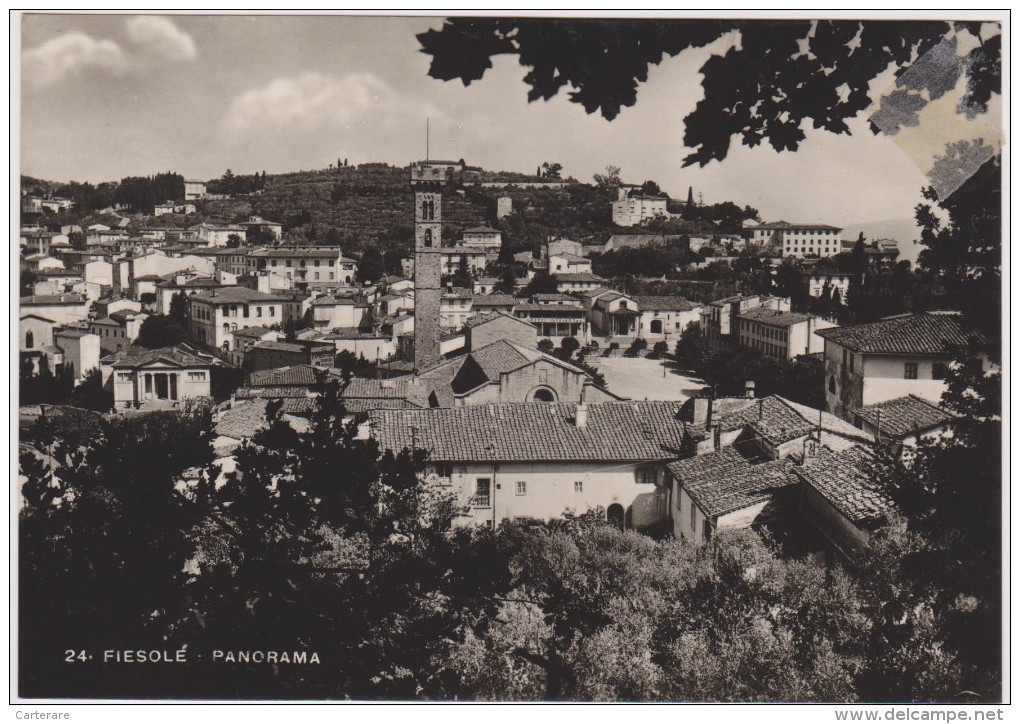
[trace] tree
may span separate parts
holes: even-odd
[[[235,249],[241,246],[242,242],[241,236],[235,233],[231,233],[228,237],[225,247]]]
[[[499,280],[494,287],[494,291],[506,294],[514,294],[516,291],[517,277],[513,266],[506,266],[503,269]]]
[[[417,35],[423,51],[432,58],[428,75],[441,80],[461,79],[466,85],[483,77],[495,55],[516,55],[530,70],[525,77],[529,101],[547,100],[569,86],[569,100],[610,120],[637,101],[637,85],[647,79],[649,67],[690,48],[701,48],[736,30],[741,41],[722,56],[711,55],[700,69],[704,97],[685,121],[684,145],[695,150],[684,159],[684,166],[727,158],[732,138],[751,148],[767,141],[776,151],[795,151],[803,140],[805,123],[832,133],[849,133],[847,122],[873,103],[869,83],[891,67],[900,72],[943,40],[943,36],[979,38],[955,72],[967,75],[967,90],[960,113],[985,113],[991,95],[1000,93],[1001,33],[989,38],[980,37],[980,22],[903,21],[826,21],[682,20],[668,21],[520,18],[451,18],[441,28]],[[901,87],[900,92],[925,105],[924,90],[933,100],[955,84],[932,77],[911,81],[920,87]],[[755,79],[745,83],[735,83],[734,78]]]
[[[665,196],[657,183],[651,180],[647,180],[642,185],[640,192],[642,195],[649,196]]]
[[[538,341],[537,345],[537,349],[541,352],[546,354],[550,354],[554,351],[555,347],[554,343],[550,339],[544,338]]]
[[[373,247],[366,250],[363,254],[359,262],[355,276],[355,279],[362,284],[368,284],[375,283],[384,275],[383,259],[378,249]]]
[[[606,190],[620,186],[620,178],[621,168],[613,165],[606,165],[604,174],[594,174],[593,179],[596,185],[601,189]]]
[[[669,348],[668,342],[661,340],[654,344],[652,351],[651,357],[655,359],[659,359],[668,354]]]
[[[473,277],[469,268],[467,256],[462,254],[459,260],[457,270],[451,280],[454,286],[464,288],[471,289],[473,285]]]
[[[574,354],[581,346],[579,341],[573,337],[564,337],[561,341],[560,346],[561,356],[566,361],[570,361]]]
[[[185,330],[174,317],[156,314],[145,319],[139,329],[139,335],[135,341],[136,345],[150,349],[154,349],[176,345],[187,340],[188,336]]]
[[[529,282],[523,291],[523,296],[530,297],[536,294],[558,293],[558,285],[555,279],[545,271],[538,271],[535,275]]]
[[[559,163],[544,162],[541,167],[542,171],[541,176],[546,178],[559,179],[562,169],[562,165]]]
[[[189,308],[187,296],[182,292],[176,292],[172,295],[168,316],[174,321],[184,330],[187,326],[187,322],[189,314]]]
[[[71,392],[70,405],[98,412],[107,412],[113,408],[114,403],[113,394],[104,389],[102,374],[97,367],[86,371],[77,387]]]

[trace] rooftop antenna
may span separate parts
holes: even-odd
[[[428,116],[426,119],[426,157],[425,159],[427,163],[429,160],[429,126],[430,120]]]

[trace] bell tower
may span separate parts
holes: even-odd
[[[424,161],[412,164],[410,183],[415,195],[414,302],[415,331],[414,360],[415,371],[420,371],[433,365],[441,359],[440,348],[440,311],[441,293],[442,199],[444,188],[454,183],[459,175],[449,162],[436,162]]]

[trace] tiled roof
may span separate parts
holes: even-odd
[[[340,249],[332,247],[300,248],[273,247],[275,248],[260,248],[252,250],[247,254],[252,257],[267,258],[328,258],[331,260],[338,260],[342,258],[342,253]],[[350,259],[346,261],[354,261]]]
[[[351,297],[345,296],[324,295],[314,299],[311,303],[312,306],[367,306],[364,302],[360,302]]]
[[[474,293],[472,289],[470,289],[459,287],[455,287],[451,288],[447,288],[442,291],[442,297],[446,298],[473,299]]]
[[[305,398],[309,396],[309,387],[297,385],[283,385],[279,386],[251,386],[241,387],[236,390],[234,394],[236,399],[273,399],[296,398]]]
[[[222,412],[215,425],[215,432],[219,435],[243,440],[251,437],[269,425],[266,419],[266,409],[270,399],[253,399],[235,404],[228,410]],[[306,415],[314,409],[315,400],[307,398],[303,399],[288,398],[282,400],[282,412],[292,415]],[[301,431],[307,429],[307,422],[289,420],[290,425]]]
[[[363,330],[355,328],[336,328],[323,337],[324,340],[338,340],[361,339],[379,339],[388,338],[389,335],[375,333],[369,330]]]
[[[228,286],[211,292],[194,294],[190,299],[216,304],[229,304],[259,302],[282,302],[279,298],[271,294],[261,292],[243,287]]]
[[[491,252],[483,248],[460,245],[455,245],[457,246],[441,247],[440,248],[441,253],[446,256],[453,255],[484,256]],[[496,252],[494,249],[492,253]]]
[[[232,333],[234,337],[260,339],[269,334],[275,333],[279,334],[279,330],[275,330],[265,327],[256,326],[252,327],[248,327],[234,331]]]
[[[810,223],[793,223],[780,220],[776,222],[764,223],[754,228],[762,229],[783,230],[797,229],[812,230],[827,230],[842,231],[842,227],[838,227],[824,224]]]
[[[701,305],[695,305],[684,298],[679,296],[655,296],[639,295],[634,298],[642,310],[681,311],[689,311],[695,309]]]
[[[678,419],[679,402],[612,402],[588,404],[588,423],[583,430],[575,425],[576,404],[510,403],[404,411],[382,410],[371,413],[370,422],[382,448],[397,451],[414,444],[417,448],[429,451],[431,459],[442,461],[534,461],[543,460],[622,461],[663,460],[678,457],[685,425]]]
[[[178,346],[160,348],[149,350],[137,347],[133,347],[105,358],[104,361],[113,359],[112,368],[134,368],[143,366],[158,360],[163,360],[184,367],[212,367],[211,362],[192,353],[188,349]]]
[[[869,450],[860,446],[854,447],[837,453],[821,447],[816,457],[808,460],[804,466],[796,469],[797,476],[815,490],[853,523],[861,527],[878,525],[895,509],[895,505],[875,484],[871,468],[873,456]]]
[[[765,307],[759,307],[742,312],[738,316],[739,319],[763,323],[773,326],[786,327],[808,321],[813,317],[808,314],[776,310]]]
[[[533,328],[535,327],[525,320],[518,318],[506,313],[497,310],[470,317],[465,323],[465,327],[471,329],[486,323],[499,319],[510,319],[520,324]]]
[[[84,304],[86,301],[85,297],[77,294],[58,294],[56,295],[33,295],[20,298],[19,302],[22,307],[34,305],[78,304]]]
[[[799,481],[793,472],[795,464],[788,460],[776,460],[761,462],[744,457],[738,449],[726,447],[718,451],[668,464],[668,468],[706,516],[714,517],[750,506],[766,500],[779,490],[797,485]]]
[[[920,313],[901,315],[866,324],[820,330],[817,334],[827,340],[858,353],[899,354],[947,354],[952,346],[966,346],[972,337],[962,330],[960,315],[952,314]],[[972,339],[981,340],[975,334]]]
[[[532,296],[532,299],[538,301],[563,301],[576,302],[575,298],[569,295],[561,293],[537,293]]]
[[[855,409],[853,413],[859,418],[879,430],[880,435],[898,438],[925,431],[944,425],[953,419],[952,414],[917,396],[910,395]]]
[[[589,272],[582,272],[578,273],[559,273],[551,275],[558,282],[600,282],[605,280],[603,278]]]
[[[294,365],[294,366],[268,370],[253,371],[249,376],[248,387],[254,387],[306,386],[308,387],[316,385],[320,377],[325,375],[325,371],[308,365]]]
[[[590,263],[590,261],[585,257],[568,252],[553,252],[550,256],[560,257],[568,261]]]
[[[583,307],[571,305],[521,303],[514,306],[514,311],[540,312],[547,314],[558,314],[556,315],[570,314],[584,316],[585,312]]]
[[[748,426],[772,444],[776,445],[804,436],[821,425],[824,431],[850,438],[870,442],[873,438],[862,430],[831,414],[808,407],[776,395],[761,398],[721,398],[713,401],[713,422],[718,423],[722,431],[730,431]]]
[[[410,378],[402,378],[387,380],[377,380],[353,377],[342,392],[344,403],[349,412],[357,413],[380,409],[414,409],[427,407],[427,389]]]
[[[476,306],[512,306],[517,302],[517,298],[509,294],[489,294],[485,295],[479,294],[473,297],[473,304]]]
[[[490,227],[483,226],[469,228],[464,230],[464,233],[485,233],[489,234],[496,233],[502,233],[498,230]]]

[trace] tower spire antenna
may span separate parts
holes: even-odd
[[[426,157],[425,159],[427,163],[429,160],[429,128],[430,120],[428,116],[426,119]]]

